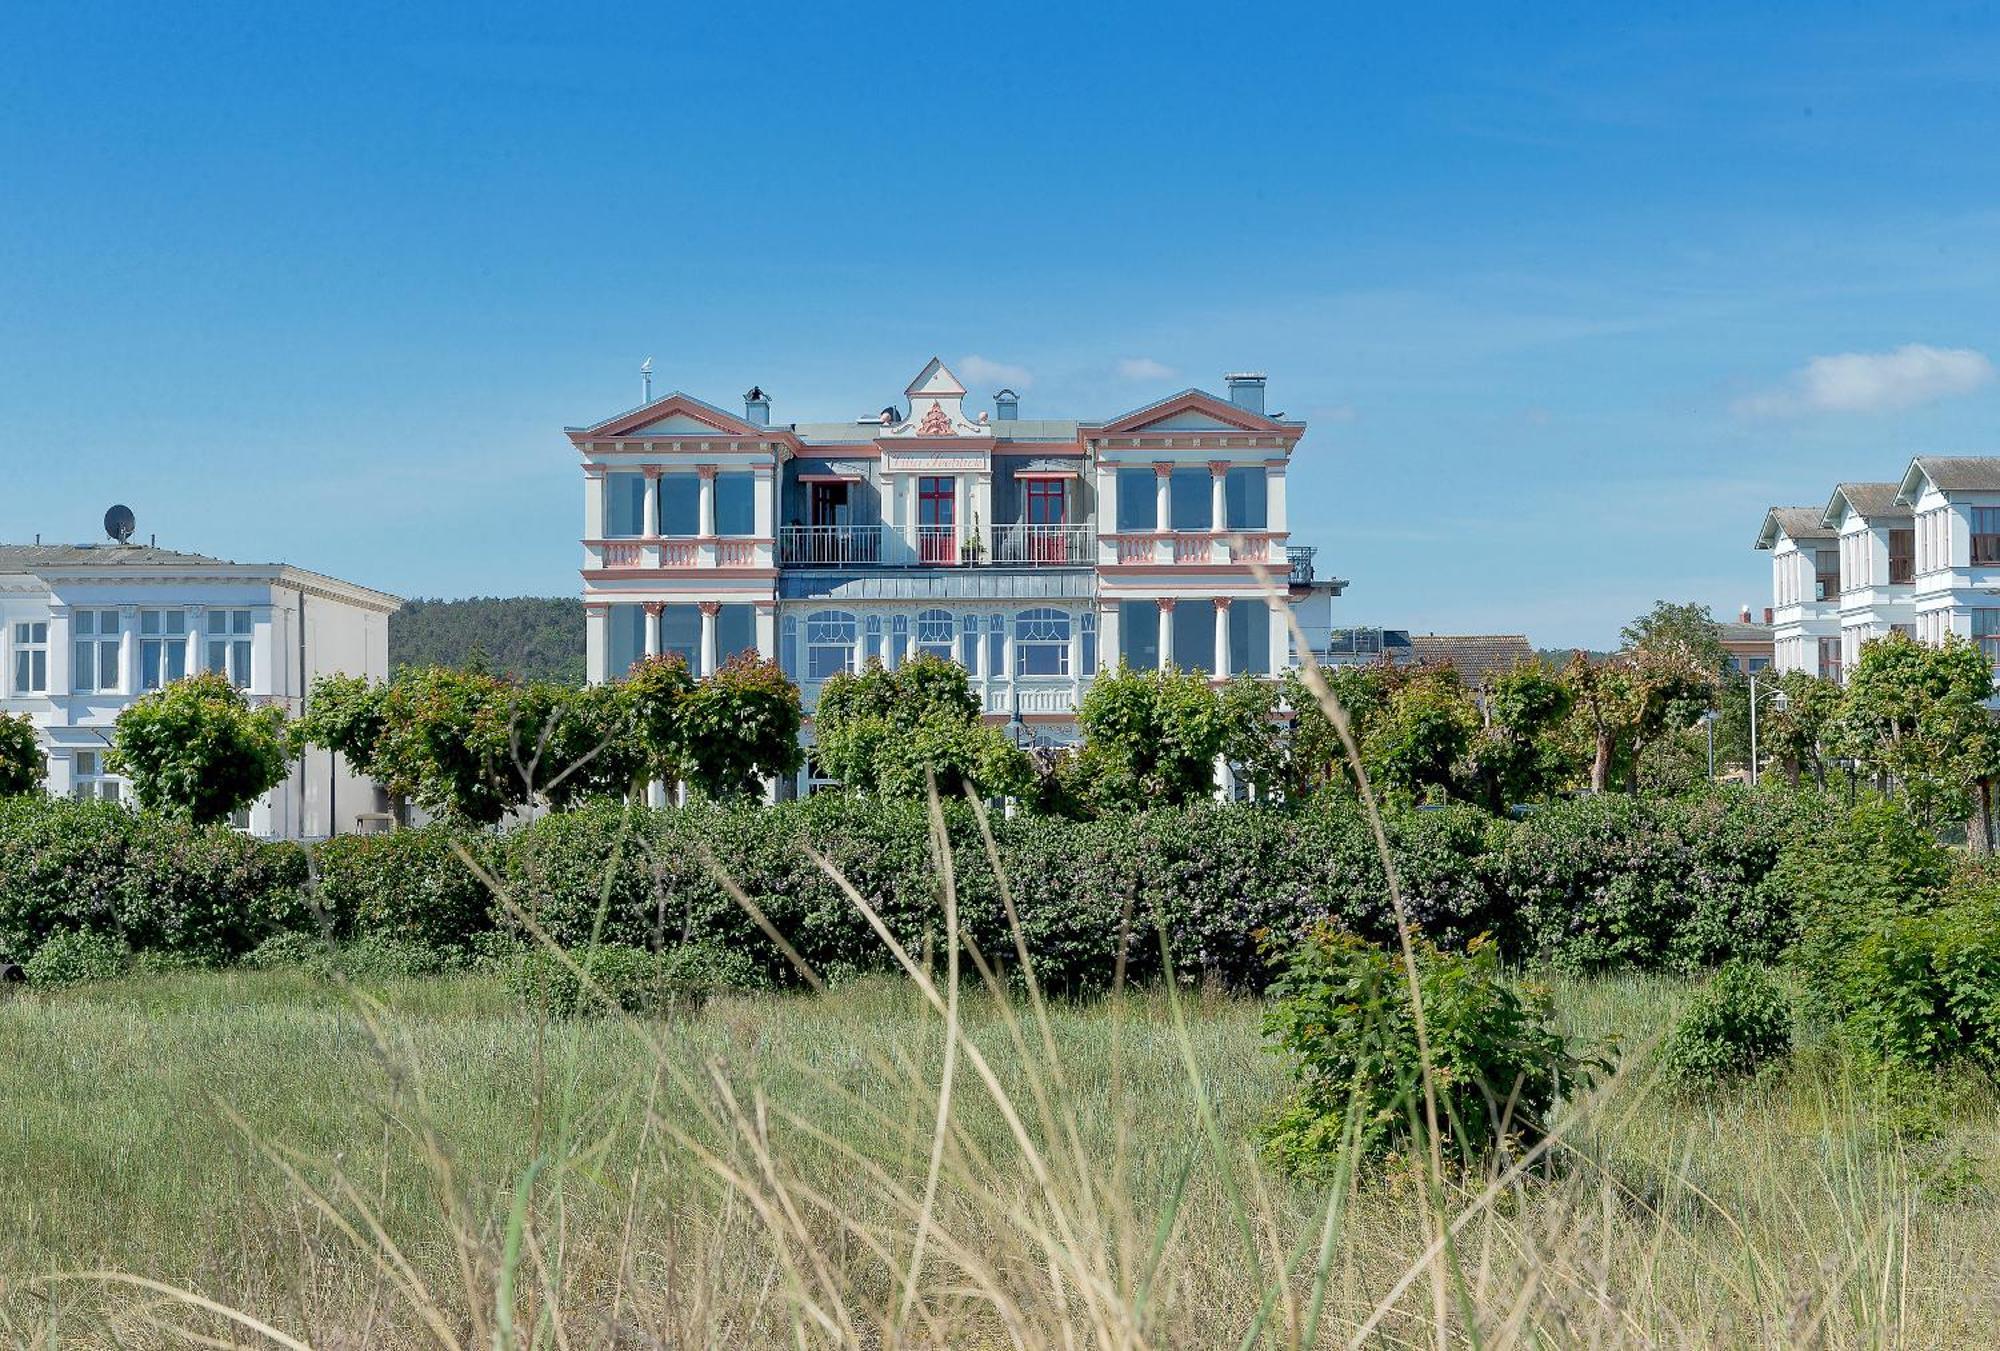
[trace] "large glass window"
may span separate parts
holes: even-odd
[[[1122,468],[1117,471],[1116,484],[1117,503],[1116,526],[1119,532],[1143,532],[1155,530],[1157,523],[1155,473],[1151,467],[1143,468]]]
[[[625,678],[634,666],[645,654],[645,614],[642,606],[637,604],[610,604],[606,616],[606,674],[609,679],[618,680]]]
[[[1160,614],[1157,600],[1128,600],[1120,602],[1119,623],[1120,655],[1125,664],[1137,670],[1155,669],[1160,665]]]
[[[806,622],[806,657],[807,679],[822,680],[836,674],[853,670],[858,626],[853,613],[837,611],[821,611],[809,616]]]
[[[1268,523],[1268,481],[1266,469],[1262,466],[1228,468],[1225,479],[1225,522],[1231,530],[1265,530]]]
[[[1089,676],[1095,674],[1097,668],[1098,648],[1097,618],[1094,611],[1086,611],[1080,619],[1081,676]]]
[[[987,624],[986,650],[984,671],[988,676],[1001,677],[1006,671],[1006,620],[1004,615],[995,614],[988,617]]]
[[[1170,528],[1176,531],[1207,531],[1212,526],[1212,477],[1205,465],[1184,465],[1175,469],[1171,476],[1169,501],[1170,511]]]
[[[717,474],[715,482],[715,532],[722,536],[748,536],[755,534],[755,477],[750,472],[726,472]]]
[[[2000,670],[2000,608],[1979,608],[1971,611],[1972,627],[1972,636],[1995,668]]]
[[[752,604],[726,603],[720,606],[716,618],[716,641],[718,662],[724,662],[746,651],[754,654],[757,646],[755,608]]]
[[[249,689],[251,682],[251,650],[252,616],[249,609],[209,609],[206,616],[204,670],[226,674],[237,689]]]
[[[959,662],[969,674],[975,675],[979,674],[979,616],[968,614],[962,617],[959,635]]]
[[[1889,583],[1893,585],[1908,584],[1914,580],[1914,528],[1892,528],[1888,533],[1888,549]]]
[[[698,535],[700,530],[700,504],[701,484],[698,475],[691,473],[667,473],[659,479],[660,505],[659,528],[663,536],[689,537]]]
[[[1039,608],[1020,612],[1015,621],[1016,674],[1024,676],[1062,676],[1070,673],[1069,649],[1071,629],[1070,616],[1060,610]]]
[[[1975,566],[1987,566],[2000,565],[2000,507],[1972,507],[1971,512],[1971,563]]]
[[[660,617],[660,650],[662,655],[677,656],[684,661],[689,672],[697,674],[701,672],[701,617],[698,604],[663,604]]]
[[[896,613],[891,619],[889,642],[889,665],[893,668],[901,666],[909,656],[910,633],[909,615]]]
[[[1216,669],[1215,626],[1213,606],[1207,603],[1182,601],[1177,607],[1173,616],[1172,633],[1172,656],[1174,665],[1184,671],[1200,670],[1213,673]]]
[[[951,612],[937,609],[921,611],[916,617],[915,640],[918,654],[932,656],[945,660],[951,660],[955,620]]]
[[[605,515],[604,534],[606,538],[624,538],[641,536],[644,524],[644,500],[649,484],[642,474],[635,472],[610,472],[605,476]]]
[[[46,693],[48,689],[48,625],[46,621],[24,621],[15,623],[13,630],[13,689],[16,694]]]
[[[1231,604],[1228,618],[1230,654],[1229,668],[1232,674],[1269,674],[1271,669],[1271,625],[1269,604],[1265,601],[1253,599],[1236,599]]]
[[[78,610],[72,617],[73,649],[72,688],[79,692],[109,692],[119,690],[121,681],[120,614],[115,610]]]
[[[139,612],[140,638],[140,686],[142,690],[156,690],[187,675],[187,612],[182,609],[146,609]]]

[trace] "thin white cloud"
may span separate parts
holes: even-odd
[[[973,386],[1010,386],[1018,392],[1026,390],[1033,384],[1033,375],[1029,369],[1021,365],[992,360],[977,354],[969,354],[962,359],[959,368],[965,380]]]
[[[1117,372],[1121,378],[1133,381],[1153,381],[1169,379],[1175,375],[1174,369],[1152,358],[1121,358],[1116,365]]]
[[[1995,366],[1983,353],[1970,349],[1944,349],[1921,344],[1910,344],[1882,353],[1848,353],[1813,357],[1781,386],[1742,397],[1733,405],[1738,413],[1755,417],[1787,417],[1820,414],[1875,414],[1906,409],[1974,392],[1995,380]]]

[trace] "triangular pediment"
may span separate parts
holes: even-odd
[[[1122,415],[1102,425],[1103,432],[1123,434],[1188,430],[1238,431],[1264,431],[1279,425],[1273,420],[1197,389],[1188,389]]]
[[[676,391],[645,405],[611,417],[577,432],[594,437],[674,436],[679,435],[759,436],[768,434],[770,429],[757,426],[683,392]]]
[[[885,439],[919,438],[929,440],[963,437],[991,437],[991,426],[966,417],[963,406],[965,388],[939,358],[933,357],[906,389],[909,405],[907,417],[883,434]]]
[[[966,393],[966,389],[940,359],[934,356],[904,392],[914,403],[920,400],[935,399],[943,400],[962,399]]]

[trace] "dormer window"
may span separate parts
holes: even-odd
[[[1971,564],[1975,566],[2000,566],[2000,507],[1972,507],[1971,512]]]

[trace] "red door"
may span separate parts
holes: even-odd
[[[943,565],[955,562],[957,557],[955,518],[955,478],[944,476],[920,476],[918,484],[918,540],[920,561],[925,564]]]
[[[1025,509],[1026,513],[1027,555],[1030,561],[1041,563],[1058,563],[1068,561],[1065,556],[1066,535],[1061,528],[1065,522],[1065,483],[1059,479],[1029,480],[1026,484]]]

